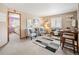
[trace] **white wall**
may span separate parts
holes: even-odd
[[[7,15],[3,13],[0,13],[0,46],[4,45],[7,41],[7,28],[6,19]]]
[[[6,14],[1,12],[0,13],[0,22],[5,22],[6,20]]]

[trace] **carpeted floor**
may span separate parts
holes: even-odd
[[[73,52],[67,49],[62,50],[60,46],[58,48],[55,53],[48,50],[37,45],[33,43],[36,39],[40,39],[41,41],[40,37],[41,38],[40,36],[36,38],[33,38],[33,40],[30,40],[30,38],[25,39],[27,38],[23,39],[19,39],[19,36],[18,35],[13,33],[13,34],[10,35],[10,41],[7,45],[2,48],[0,48],[0,55],[72,55],[73,53]],[[45,41],[48,43],[50,43],[50,40],[49,42]],[[56,42],[57,42],[57,41],[56,40]]]

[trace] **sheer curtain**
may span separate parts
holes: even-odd
[[[51,20],[51,28],[62,28],[62,17],[52,17]]]

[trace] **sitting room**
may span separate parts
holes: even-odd
[[[79,40],[78,36],[79,32],[79,25],[78,27],[79,21],[78,22],[79,18],[79,8],[78,3],[0,3],[0,33],[1,31],[0,36],[0,55],[78,55],[79,53]]]

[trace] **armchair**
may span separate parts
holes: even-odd
[[[35,29],[31,28],[29,28],[28,31],[28,35],[31,39],[32,41],[32,38],[37,36],[36,31],[35,33]]]
[[[39,28],[39,31],[40,35],[43,35],[45,32],[44,28]]]

